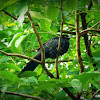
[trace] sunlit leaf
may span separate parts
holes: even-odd
[[[22,6],[20,7],[22,7],[20,11],[20,14],[17,20],[20,26],[22,26],[22,22],[24,21],[24,16],[25,14],[28,10],[28,6],[26,5]]]

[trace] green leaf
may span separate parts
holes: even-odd
[[[12,73],[7,71],[0,71],[0,77],[5,80],[8,80],[12,82],[19,82],[20,81],[18,77]]]
[[[72,11],[77,9],[78,7],[78,0],[65,0],[63,3],[63,7],[68,11]]]
[[[68,82],[68,80],[62,80],[58,79],[60,80],[56,79],[45,79],[44,81],[43,77],[41,80],[39,79],[38,78],[39,84],[35,86],[35,91],[38,91],[47,90],[51,88],[55,88],[54,89],[57,87],[63,87],[61,88],[65,87],[69,87],[70,85]]]
[[[100,50],[96,50],[93,52],[93,56],[98,57],[100,57]]]
[[[73,87],[76,92],[81,92],[82,90],[82,83],[77,79],[73,79],[70,83],[72,87]]]
[[[94,7],[99,8],[100,6],[100,1],[98,0],[92,0],[93,2],[93,6],[96,6]]]
[[[93,53],[93,57],[95,62],[98,63],[100,63],[100,50],[95,50]]]
[[[93,6],[96,10],[94,13],[95,18],[95,22],[99,21],[100,19],[100,11],[99,13],[100,9],[100,1],[98,0],[93,0],[92,3],[93,1]]]
[[[99,13],[95,12],[94,13],[94,17],[96,18],[95,21],[96,22],[100,20],[100,13],[98,12]],[[100,8],[100,7],[99,6],[99,8]]]
[[[58,100],[67,100],[65,91],[63,90],[62,90],[58,92],[55,98]]]
[[[17,2],[18,1],[20,0],[0,0],[0,6],[1,4],[0,9],[0,10],[8,6]]]
[[[49,28],[55,33],[59,32],[58,31],[58,29],[54,26],[53,25]]]
[[[21,70],[17,65],[13,64],[9,63],[11,64],[5,63],[1,63],[0,65],[0,69],[5,69],[6,68],[10,69],[14,69],[18,71],[22,71]]]
[[[28,81],[31,85],[38,84],[38,83],[37,79],[33,76],[31,77],[26,78],[28,79]]]
[[[34,18],[41,19],[45,19],[45,17],[39,12],[33,11],[29,11],[30,15]]]
[[[24,35],[24,33],[18,33],[14,35],[8,46],[8,47],[12,46],[11,47],[12,52],[16,52],[21,53],[22,52],[20,44],[24,39],[27,35]]]
[[[0,49],[4,48],[5,47],[7,46],[1,42],[0,43]]]
[[[32,71],[26,71],[22,73],[19,77],[25,77],[28,78],[26,77],[36,76],[36,73]]]
[[[39,64],[37,68],[36,67],[35,72],[38,74],[36,75],[41,75],[42,71],[42,66]]]
[[[50,31],[51,21],[46,20],[42,19],[41,19],[39,23],[40,28],[45,31]]]
[[[22,82],[21,85],[27,84],[28,85],[33,85],[38,84],[38,83],[37,79],[33,76],[26,78],[21,78]]]
[[[45,74],[41,75],[38,79],[38,81],[44,81],[48,79],[48,76]]]
[[[58,8],[51,6],[46,6],[45,8],[45,12],[44,13],[47,18],[53,21],[54,20],[58,17],[60,10]]]
[[[9,60],[9,57],[7,56],[1,56],[0,59],[0,63],[4,62]]]
[[[93,86],[94,86],[98,89],[100,89],[100,83],[99,85],[100,81],[100,76],[98,77],[96,77],[92,82]]]
[[[89,87],[89,82],[90,84],[92,79],[93,81],[95,78],[100,76],[100,73],[98,72],[83,72],[79,77],[79,79],[82,84],[83,89],[88,89]]]

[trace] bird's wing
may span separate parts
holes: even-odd
[[[46,58],[56,58],[57,53],[58,43],[59,38],[57,37],[55,38],[53,38],[46,42],[44,46],[45,50],[45,54]]]
[[[60,38],[56,37],[51,39],[45,43],[44,48],[47,48],[45,47],[52,49],[56,48],[54,49],[56,49],[58,45],[58,41],[59,39]]]

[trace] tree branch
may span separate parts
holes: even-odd
[[[77,15],[78,11],[76,11],[76,15],[75,19],[76,23],[76,43],[77,57],[80,68],[80,73],[84,72],[84,66],[82,60],[80,49],[80,40],[79,27],[79,15],[78,13]]]
[[[24,55],[11,53],[7,53],[1,50],[0,51],[1,53],[7,56],[13,56],[22,58],[30,60],[37,62],[41,64],[42,62],[38,60]]]
[[[63,30],[62,33],[66,33],[74,35],[76,35],[76,32],[74,32]],[[60,32],[60,30],[57,31]]]
[[[93,57],[91,52],[90,45],[89,40],[88,42],[88,37],[87,32],[89,31],[86,31],[84,35],[83,34],[85,45],[87,54],[91,57]],[[83,30],[87,29],[86,17],[85,19],[86,15],[86,13],[82,13],[80,14],[81,16],[82,24]]]
[[[85,12],[83,12],[79,15],[81,15],[82,24],[83,30],[84,31],[79,34],[83,35],[85,43],[87,54],[91,57],[93,57],[91,52],[90,45],[89,40],[88,42],[88,37],[87,33],[90,29],[91,31],[92,29],[93,28],[99,24],[100,22],[100,21],[98,22],[89,29],[87,29],[86,16],[87,13]],[[89,5],[88,10],[90,10],[92,6],[92,0]],[[93,31],[94,31],[95,30],[93,30]]]
[[[92,100],[97,93],[100,92],[100,89],[99,89],[92,95],[93,96],[89,99]]]
[[[65,88],[62,89],[69,95],[69,97],[73,100],[77,100],[77,98],[68,90],[69,89],[65,87]]]
[[[99,23],[100,25],[100,21],[98,22],[94,25],[91,27],[91,29],[98,25]]]
[[[81,16],[82,23],[83,31],[79,34],[83,35],[85,43],[87,53],[91,58],[93,57],[92,54],[90,47],[90,42],[88,41],[88,37],[87,33],[89,30],[92,31],[90,30],[94,31],[94,29],[91,28],[93,28],[99,24],[100,24],[100,21],[98,22],[90,28],[87,29],[86,17],[86,13],[82,13],[80,14]],[[97,64],[93,64],[94,68],[96,65]],[[97,31],[100,31],[100,30],[95,30],[95,31],[99,32]],[[93,60],[94,59],[92,59],[92,60]]]
[[[18,19],[3,9],[2,10],[3,12],[14,19],[16,20]]]
[[[5,94],[8,94],[20,96],[28,98],[31,98],[37,100],[45,100],[39,97],[29,95],[17,93],[15,92],[5,91]],[[0,93],[3,93],[1,90]]]
[[[39,33],[38,32],[33,21],[29,12],[28,10],[27,13],[26,13],[30,21],[32,27],[35,33],[40,46],[41,52],[41,61],[42,63],[41,64],[44,70],[46,71],[47,75],[48,75],[52,78],[55,78],[52,73],[48,72],[50,71],[45,67],[45,50],[43,45],[40,39]]]
[[[89,31],[94,31],[98,33],[100,33],[100,30],[88,28],[89,29],[86,29],[81,32],[80,33],[81,37],[82,36],[88,32]]]

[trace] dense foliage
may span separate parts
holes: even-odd
[[[72,100],[74,95],[77,99],[88,99],[92,98],[95,100],[100,100],[100,95],[98,94],[100,90],[100,22],[100,1],[98,0],[41,0],[0,0],[0,50],[1,50],[7,53],[15,54],[15,53],[32,57],[36,54],[39,47],[39,43],[38,43],[36,35],[32,27],[26,12],[29,11],[30,14],[34,22],[36,28],[39,33],[40,38],[43,44],[51,38],[60,35],[61,21],[62,20],[61,15],[61,3],[62,1],[63,19],[64,19],[63,24],[63,34],[67,34],[71,37],[70,41],[70,46],[68,52],[63,55],[59,57],[58,61],[60,61],[58,64],[59,75],[60,77],[59,79],[51,78],[46,73],[40,63],[34,72],[30,71],[25,72],[19,77],[17,77],[18,74],[24,66],[28,60],[20,57],[13,56],[8,56],[0,51],[0,98],[3,100],[32,100],[28,96],[24,97],[19,94],[25,94],[33,96],[39,97],[46,100]],[[79,33],[86,29],[90,28],[94,25],[96,25],[91,29],[80,38],[80,48],[82,60],[84,67],[84,72],[80,73],[80,68],[79,63],[77,58],[76,41],[76,32],[75,23],[76,25],[75,18],[76,15],[75,12],[77,9],[79,12]],[[46,59],[45,64],[49,71],[56,77],[56,70],[55,66],[54,59]],[[92,96],[95,92],[95,97]],[[98,26],[95,24],[99,22]],[[64,90],[66,86],[67,91]],[[15,95],[14,93],[20,93]],[[35,99],[39,100],[39,98]]]

